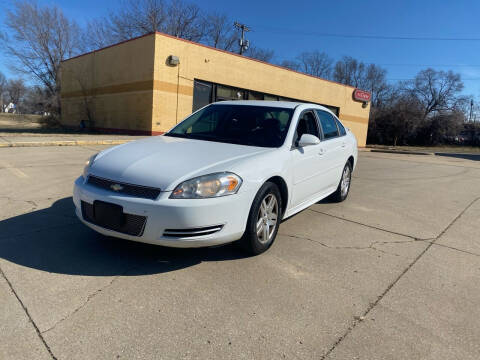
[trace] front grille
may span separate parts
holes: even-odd
[[[165,229],[163,235],[163,236],[168,237],[185,238],[190,237],[194,237],[205,236],[213,234],[219,231],[223,228],[223,225],[218,225],[214,226],[204,227],[199,228],[179,229]]]
[[[157,188],[148,187],[117,182],[112,180],[105,179],[91,175],[89,175],[87,182],[90,185],[119,194],[122,194],[142,198],[152,199],[156,199],[160,194],[161,190]],[[123,188],[121,190],[115,191],[111,187],[115,185],[119,185]]]
[[[94,206],[86,202],[82,201],[81,204],[82,216],[84,220],[88,222],[104,228],[125,234],[135,236],[141,236],[144,230],[147,218],[144,216],[123,213],[124,218],[122,224],[118,226],[118,219],[111,219],[113,220],[100,223],[95,219]]]

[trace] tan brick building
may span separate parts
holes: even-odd
[[[223,100],[238,99],[293,100],[321,104],[329,107],[356,135],[360,146],[365,146],[368,127],[370,105],[354,100],[353,96],[354,88],[241,56],[159,33],[147,35],[73,58],[62,62],[62,122],[69,126],[78,126],[82,123],[103,130],[143,134],[162,134],[195,110],[211,102]],[[179,65],[173,65],[168,61],[171,56],[178,57]]]

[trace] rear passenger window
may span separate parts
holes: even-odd
[[[336,123],[340,134],[340,136],[342,136],[346,135],[346,131],[344,126],[341,124],[339,120],[335,118]]]
[[[324,139],[329,139],[340,136],[339,135],[336,120],[332,115],[326,112],[320,110],[316,110],[318,116],[320,120],[320,122],[323,132]]]

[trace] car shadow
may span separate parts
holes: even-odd
[[[334,200],[332,195],[330,195],[325,198],[317,202],[316,204],[335,204],[339,202]]]
[[[476,161],[480,161],[480,154],[472,154],[452,153],[435,153],[436,156],[449,157],[458,158],[463,159]]]
[[[57,200],[51,207],[16,216],[0,221],[0,258],[22,266],[48,272],[72,275],[97,276],[134,275],[143,275],[168,272],[190,267],[206,261],[221,261],[239,259],[248,256],[233,244],[213,248],[183,249],[168,248],[108,237],[98,234],[81,223],[74,214],[74,208],[72,197]]]

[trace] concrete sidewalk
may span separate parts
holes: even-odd
[[[11,147],[27,147],[50,146],[70,146],[93,145],[115,145],[143,138],[146,136],[115,135],[105,134],[94,134],[66,133],[62,134],[50,133],[16,133],[0,132],[0,148]]]

